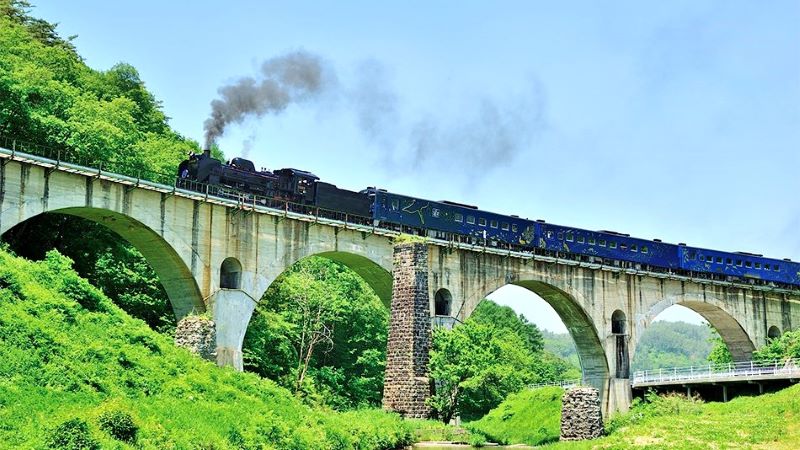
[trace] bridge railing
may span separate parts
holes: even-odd
[[[535,389],[545,387],[560,387],[566,389],[582,385],[583,384],[581,379],[573,379],[569,380],[564,380],[560,381],[552,382],[541,383],[528,385],[528,389]]]
[[[681,381],[708,381],[734,379],[738,378],[745,379],[749,377],[766,377],[785,378],[800,377],[800,359],[787,359],[778,361],[754,361],[736,362],[724,364],[713,364],[685,367],[666,368],[640,371],[634,372],[632,384],[671,383]]]

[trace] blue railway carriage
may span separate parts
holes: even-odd
[[[649,240],[630,237],[629,235],[612,231],[593,231],[545,223],[541,223],[541,234],[536,245],[540,248],[555,252],[576,254],[587,257],[591,261],[594,257],[602,260],[621,261],[663,269],[679,269],[680,265],[677,257],[677,246],[657,240]]]
[[[744,252],[737,252],[733,253],[680,245],[678,254],[682,270],[694,272],[702,272],[732,277],[747,278],[794,285],[800,284],[800,264],[787,259],[783,260],[762,257],[763,255]]]
[[[374,196],[373,207],[373,218],[377,225],[383,222],[420,229],[426,229],[428,237],[441,238],[448,238],[448,234],[463,235],[471,238],[472,243],[484,243],[490,245],[499,245],[503,243],[528,247],[534,240],[535,231],[534,222],[514,216],[507,216],[479,210],[478,207],[446,201],[431,201],[392,193],[372,188],[367,191]]]

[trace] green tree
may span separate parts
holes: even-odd
[[[0,136],[16,140],[18,147],[34,153],[41,151],[94,165],[104,162],[105,169],[172,184],[177,166],[189,151],[199,151],[198,144],[179,135],[170,128],[160,103],[147,89],[137,70],[129,64],[120,63],[105,71],[88,68],[71,43],[74,37],[64,38],[59,36],[56,25],[31,16],[31,4],[24,0],[0,0]],[[165,293],[152,269],[134,248],[103,228],[72,217],[48,214],[22,225],[8,238],[17,254],[40,259],[48,249],[56,248],[73,259],[80,274],[96,283],[128,312],[144,320],[156,329],[167,330],[175,324]],[[22,141],[34,144],[20,147]]]
[[[790,359],[800,358],[800,329],[793,331],[788,331],[782,334],[777,338],[770,340],[767,345],[754,352],[753,359],[759,361],[771,361],[778,360],[778,361]]]
[[[485,323],[497,328],[509,330],[521,338],[532,352],[541,352],[544,348],[544,340],[541,332],[535,324],[531,323],[521,314],[517,315],[511,307],[507,306],[502,306],[490,300],[485,300],[478,305],[470,319],[479,323]]]
[[[311,257],[298,262],[274,282],[266,292],[248,329],[244,344],[245,368],[277,381],[312,399],[317,399],[337,409],[345,409],[365,405],[379,405],[382,393],[388,318],[388,310],[362,279],[345,266],[320,257]]]
[[[712,348],[707,358],[708,362],[715,364],[727,364],[733,362],[733,357],[724,341],[715,329],[708,325],[711,330],[711,336],[708,341],[712,344]]]

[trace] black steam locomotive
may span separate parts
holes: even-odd
[[[371,201],[366,191],[358,192],[341,189],[332,184],[320,181],[313,173],[297,169],[287,168],[271,171],[265,169],[257,170],[252,161],[237,157],[224,164],[211,156],[209,150],[199,154],[193,154],[178,166],[178,187],[199,191],[210,188],[215,189],[214,195],[225,197],[241,198],[243,192],[256,202],[274,201],[297,206],[310,206],[325,211],[330,211],[368,219],[371,215]]]

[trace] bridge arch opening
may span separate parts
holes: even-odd
[[[229,257],[222,261],[220,269],[220,289],[241,289],[241,282],[242,264],[235,258]]]
[[[244,369],[280,382],[285,387],[295,391],[303,391],[311,384],[325,394],[325,401],[333,405],[352,407],[367,404],[379,407],[383,391],[382,381],[390,312],[392,275],[375,262],[363,256],[344,252],[323,252],[298,259],[280,274],[274,277],[258,300],[241,342],[244,358]]]
[[[80,254],[83,258],[72,258],[83,260],[88,267],[76,267],[79,273],[87,274],[89,264],[95,264],[96,260],[86,257],[87,252],[94,251],[91,238],[110,231],[111,241],[124,240],[138,251],[154,272],[167,299],[175,320],[172,325],[191,312],[205,312],[205,305],[196,282],[189,269],[170,243],[149,227],[129,216],[106,209],[89,207],[71,207],[38,214],[26,218],[7,230],[2,237],[17,254],[34,259],[42,258],[45,251],[55,248],[68,255]],[[148,324],[147,312],[141,312]],[[98,224],[97,230],[90,228]],[[129,252],[123,248],[118,251]]]
[[[776,326],[775,327],[774,325],[769,327],[768,331],[767,336],[769,340],[773,340],[779,338],[781,334],[781,333],[780,329]]]
[[[603,397],[609,377],[609,368],[605,352],[597,331],[592,321],[575,296],[555,286],[537,280],[521,280],[501,286],[484,297],[503,305],[509,306],[532,321],[542,332],[545,344],[545,350],[564,360],[573,370],[564,373],[562,378],[572,378],[572,374],[577,375],[581,382],[598,388]]]
[[[435,316],[451,316],[452,302],[452,295],[448,289],[443,288],[436,290],[434,304]]]
[[[708,297],[703,301],[681,298],[673,298],[664,300],[653,306],[645,318],[637,326],[631,367],[633,371],[654,370],[678,367],[707,366],[710,362],[747,361],[751,359],[755,346],[747,333],[735,318],[724,309],[724,304]]]

